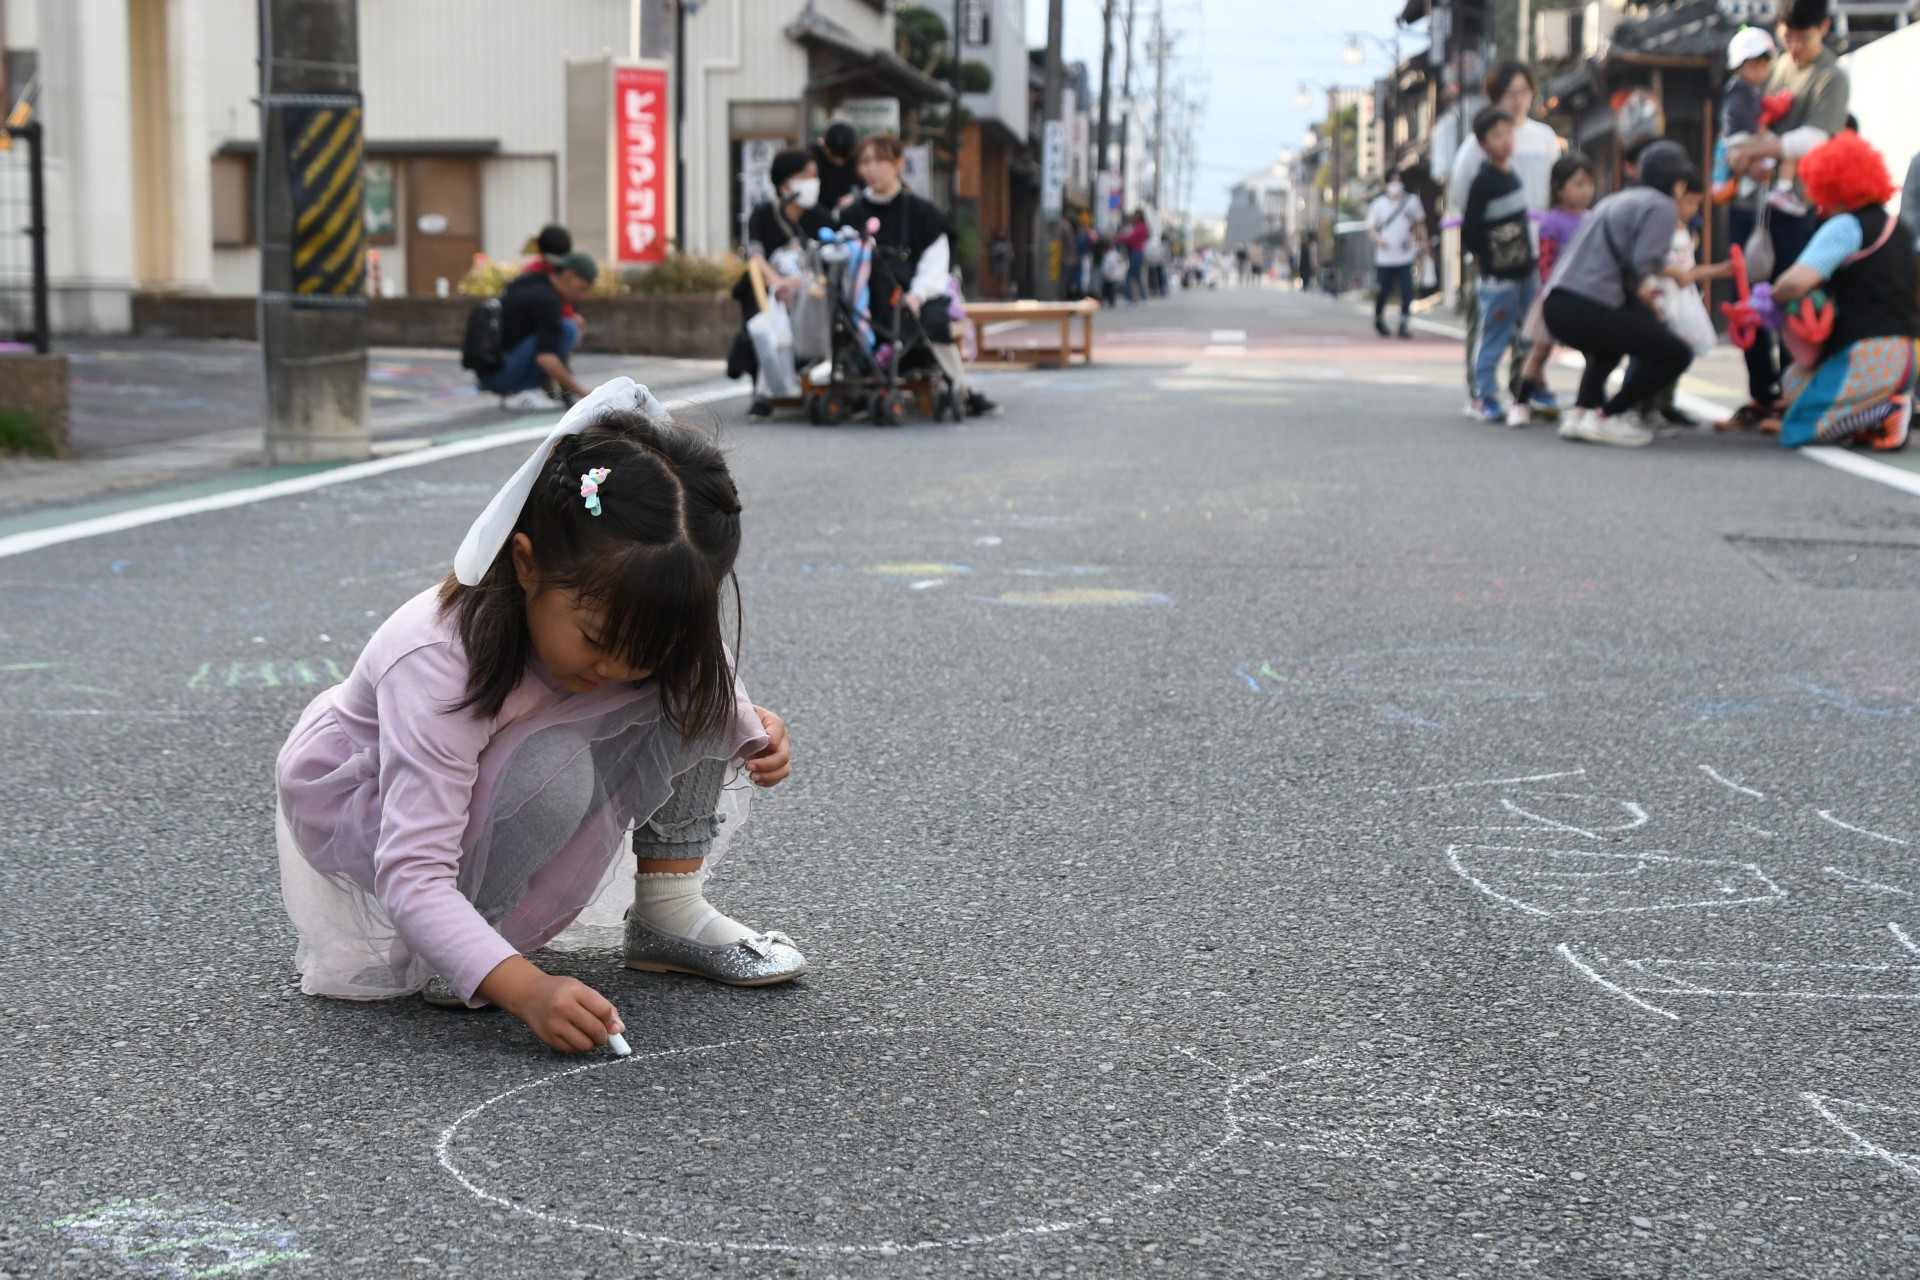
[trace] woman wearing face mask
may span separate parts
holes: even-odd
[[[956,396],[964,397],[968,416],[978,416],[998,412],[998,406],[978,391],[969,391],[964,365],[954,344],[949,307],[951,261],[947,219],[939,207],[907,190],[900,179],[904,150],[898,137],[884,133],[869,136],[860,142],[856,158],[865,189],[841,212],[840,225],[864,231],[870,220],[877,222],[872,289],[876,312],[880,312],[892,285],[902,290],[902,305],[916,312],[937,360],[953,385]]]
[[[797,252],[800,243],[812,240],[829,221],[818,205],[821,182],[814,159],[806,150],[786,149],[775,154],[768,173],[777,193],[775,199],[759,203],[749,215],[745,251],[750,261],[759,266],[769,295],[789,303],[806,281]],[[743,325],[760,310],[749,276],[743,275],[732,293],[742,307]],[[736,339],[735,355],[729,366],[730,377],[746,371],[752,342]],[[754,417],[770,417],[774,411],[770,398],[759,393],[765,384],[756,376],[756,394],[748,413]]]

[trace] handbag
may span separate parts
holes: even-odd
[[[1680,283],[1663,275],[1659,280],[1660,300],[1664,322],[1669,329],[1689,345],[1696,356],[1707,356],[1717,347],[1718,337],[1705,303],[1697,289]]]
[[[800,386],[795,364],[791,323],[785,306],[776,299],[770,299],[768,305],[747,322],[746,328],[759,362],[762,387],[767,397],[775,399],[788,399],[800,396]]]

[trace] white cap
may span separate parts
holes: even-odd
[[[1775,52],[1773,38],[1762,28],[1746,26],[1741,28],[1731,37],[1727,52],[1727,64],[1729,70],[1737,69],[1749,60],[1759,57],[1771,57]]]

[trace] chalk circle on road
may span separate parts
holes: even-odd
[[[1245,1134],[1234,1104],[1244,1080],[1192,1050],[1123,1032],[916,1026],[798,1033],[659,1050],[562,1070],[490,1097],[452,1121],[435,1144],[439,1163],[465,1190],[482,1201],[570,1230],[594,1232],[667,1247],[810,1256],[891,1255],[1006,1243],[1072,1231],[1109,1220],[1189,1179]]]

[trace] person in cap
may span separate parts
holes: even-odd
[[[1541,310],[1547,329],[1555,341],[1585,353],[1586,363],[1575,408],[1562,416],[1558,432],[1560,439],[1623,446],[1644,446],[1655,438],[1634,409],[1680,377],[1693,360],[1693,349],[1664,322],[1653,305],[1659,276],[1668,274],[1688,285],[1727,274],[1725,265],[1670,272],[1666,262],[1681,215],[1680,199],[1705,187],[1680,145],[1662,139],[1640,151],[1638,183],[1602,200],[1579,226],[1551,275]],[[1617,395],[1606,397],[1607,380],[1624,357],[1635,357]]]
[[[1850,97],[1850,82],[1835,53],[1823,43],[1832,26],[1827,0],[1782,0],[1775,33],[1786,56],[1774,59],[1765,88],[1766,94],[1788,93],[1791,102],[1772,129],[1728,149],[1728,165],[1736,173],[1758,159],[1794,161],[1846,130]],[[1719,426],[1723,429],[1762,428],[1779,419],[1780,373],[1773,333],[1763,329],[1746,354],[1750,401]],[[1767,218],[1767,233],[1774,256],[1775,278],[1797,260],[1820,222],[1808,206],[1804,185],[1796,180],[1793,196],[1801,212],[1775,204]],[[1741,243],[1737,227],[1730,227],[1730,242]]]
[[[1782,114],[1791,99],[1777,94],[1770,102],[1763,91],[1770,74],[1775,52],[1773,38],[1762,28],[1742,26],[1729,40],[1727,54],[1728,80],[1722,91],[1720,114],[1720,137],[1717,143],[1713,178],[1715,199],[1721,202],[1752,197],[1778,163],[1764,158],[1751,162],[1747,169],[1736,173],[1725,162],[1726,151],[1749,142]]]
[[[584,330],[580,318],[566,314],[567,308],[585,299],[599,273],[594,259],[583,252],[569,252],[547,263],[547,270],[527,270],[510,282],[500,295],[502,364],[478,378],[481,389],[501,396],[503,408],[524,411],[547,411],[567,406],[586,394],[586,389],[574,378],[568,361]]]

